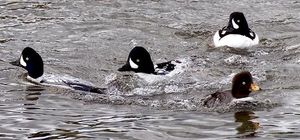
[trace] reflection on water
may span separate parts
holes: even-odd
[[[30,101],[34,101],[38,100],[40,95],[41,95],[41,92],[45,90],[44,87],[40,86],[27,86],[26,89],[26,93],[27,93],[25,97],[26,100]]]
[[[26,86],[26,91],[31,92],[40,92],[45,90],[45,87],[44,86],[34,85],[29,85],[31,86]]]
[[[36,110],[41,108],[37,107],[36,106],[36,101],[40,100],[39,99],[39,95],[40,97],[42,93],[42,91],[46,90],[43,88],[45,87],[32,85],[31,86],[27,86],[25,90],[25,97],[24,97],[26,102],[24,104],[24,109],[29,110]]]
[[[255,136],[256,130],[260,127],[259,123],[254,121],[253,119],[258,118],[255,115],[255,113],[250,111],[239,111],[241,112],[237,112],[234,114],[235,120],[235,122],[239,122],[242,124],[235,129],[239,132],[236,134],[243,134],[244,137],[251,137]]]
[[[53,131],[47,132],[41,132],[33,133],[28,136],[29,139],[36,139],[34,138],[41,139],[72,139],[70,138],[79,139],[84,139],[91,138],[93,137],[81,136],[81,133],[79,131],[75,131],[63,129],[58,129]]]

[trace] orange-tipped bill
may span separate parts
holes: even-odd
[[[261,89],[260,88],[257,84],[253,83],[252,83],[249,90],[253,92],[253,91],[257,91]]]

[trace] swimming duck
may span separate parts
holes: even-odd
[[[232,80],[232,87],[231,91],[218,91],[206,97],[203,102],[203,105],[207,107],[215,107],[221,104],[225,104],[229,103],[235,99],[244,99],[248,97],[251,92],[260,90],[260,87],[256,84],[253,81],[251,73],[247,71],[243,71],[235,75]]]
[[[181,63],[181,62],[177,60],[161,63],[154,65],[150,55],[148,51],[143,47],[139,46],[137,46],[133,48],[129,54],[126,64],[117,70],[120,71],[133,71],[137,73],[143,73],[152,74],[163,75],[167,74],[173,70],[175,69],[176,64]]]
[[[245,48],[253,46],[258,45],[259,41],[258,35],[249,28],[245,17],[243,13],[239,12],[234,12],[230,14],[228,25],[217,31],[214,36],[213,39],[215,47],[227,46],[235,48]]]
[[[32,84],[50,86],[54,86],[71,89],[85,91],[97,93],[103,93],[104,89],[96,87],[91,83],[83,80],[66,75],[60,75],[44,74],[44,66],[42,58],[35,50],[29,47],[25,47],[27,48],[24,48],[21,55],[19,59],[13,62],[10,62],[12,65],[19,66],[28,71],[23,76],[23,77],[26,81],[32,83]]]

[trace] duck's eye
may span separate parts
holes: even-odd
[[[243,80],[242,85],[246,85],[246,81],[245,83]]]
[[[136,59],[137,64],[139,61],[140,63],[140,59]]]
[[[241,22],[239,21],[241,20],[237,20],[237,23]]]
[[[29,59],[29,57],[26,57],[25,60],[28,61]]]

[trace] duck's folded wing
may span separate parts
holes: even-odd
[[[166,74],[171,71],[174,70],[176,65],[172,63],[174,62],[173,61],[170,61],[166,62],[157,64],[153,67],[155,67],[155,73],[159,75],[163,74],[162,75]]]
[[[104,94],[105,88],[101,88],[90,85],[86,85],[81,83],[72,82],[68,81],[69,82],[63,82],[66,84],[70,87],[76,90],[78,90],[90,92]]]
[[[232,99],[232,96],[230,92],[216,92],[212,94],[207,96],[203,101],[203,106],[208,107],[210,108],[219,106],[223,104],[229,103]]]
[[[173,62],[171,61],[166,62],[157,64],[156,63],[156,67],[154,68],[162,69],[166,69],[164,70],[169,71],[174,70],[174,69],[176,65],[171,63]]]

